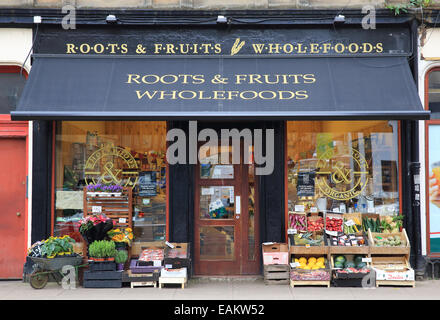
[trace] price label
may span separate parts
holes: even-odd
[[[303,206],[305,205],[295,205],[295,211],[298,212],[304,212],[305,207]]]
[[[92,213],[102,213],[102,207],[100,206],[92,206]]]
[[[338,236],[338,232],[337,231],[333,231],[325,230],[326,233],[331,236],[336,236],[334,237]]]
[[[318,212],[318,208],[316,207],[311,207],[310,210],[311,213],[317,213]]]
[[[297,234],[297,229],[288,229],[288,234]]]
[[[162,261],[160,260],[153,260],[153,266],[156,267],[160,267],[162,265]]]
[[[126,223],[127,219],[125,218],[119,218],[119,223],[122,223],[120,224],[125,223]]]
[[[310,244],[306,244],[305,246],[306,248],[310,248]]]
[[[366,257],[364,258],[362,258],[362,262],[369,263],[373,262],[372,261],[372,258]]]
[[[290,266],[293,268],[295,268],[301,265],[300,264],[299,262],[292,262],[294,263],[290,263]]]
[[[333,208],[333,212],[336,213],[340,213],[340,209],[338,208]]]
[[[350,226],[356,225],[355,224],[355,222],[354,221],[350,219],[349,221],[348,219],[345,223],[345,225]]]

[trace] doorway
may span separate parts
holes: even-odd
[[[26,250],[26,236],[25,232],[26,219],[25,208],[26,186],[26,140],[15,138],[0,138],[0,173],[0,201],[2,208],[0,215],[1,220],[0,227],[0,233],[3,239],[0,243],[0,279],[21,279]]]
[[[194,250],[194,274],[199,275],[217,275],[221,276],[234,275],[251,275],[260,273],[260,262],[258,214],[258,188],[255,176],[255,166],[253,160],[253,146],[244,147],[242,142],[240,148],[240,164],[226,164],[222,159],[229,159],[228,163],[232,163],[233,153],[233,146],[224,147],[219,145],[215,148],[198,145],[199,160],[195,172]],[[245,160],[246,151],[250,161]]]

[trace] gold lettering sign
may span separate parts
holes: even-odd
[[[311,55],[336,53],[334,54],[364,54],[383,53],[383,43],[357,42],[346,43],[344,42],[320,42],[313,43],[307,42],[303,43],[299,42],[271,43],[252,43],[242,40],[238,37],[231,44],[221,43],[152,43],[148,44],[140,43],[135,44],[130,47],[127,43],[110,43],[106,42],[100,43],[85,42],[79,43],[65,43],[65,53],[70,54],[97,54],[124,55],[128,54],[133,55],[215,55],[228,54],[233,56],[244,52],[248,54],[261,55],[300,55],[307,54]]]
[[[90,155],[85,164],[85,178],[86,184],[94,184],[98,183],[111,184],[116,184],[128,187],[133,187],[136,185],[138,178],[138,167],[136,161],[129,151],[119,147],[115,147],[112,143],[105,145]]]
[[[359,195],[368,183],[368,165],[363,155],[356,150],[355,149],[346,147],[347,148],[341,148],[336,152],[332,149],[328,149],[320,158],[317,164],[317,177],[316,184],[323,194],[333,199],[343,201],[351,199]]]

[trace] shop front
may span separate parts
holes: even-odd
[[[45,219],[51,233],[57,236],[67,234],[78,241],[83,241],[77,225],[88,209],[84,195],[89,185],[120,185],[130,192],[128,216],[119,216],[121,226],[131,226],[135,241],[190,243],[193,273],[197,275],[254,275],[262,272],[262,242],[287,242],[290,227],[289,212],[316,213],[357,213],[393,216],[410,214],[410,191],[402,174],[408,163],[407,149],[412,147],[405,133],[413,120],[429,118],[429,113],[422,108],[410,69],[412,34],[409,27],[399,26],[364,31],[361,27],[319,28],[250,28],[187,27],[177,30],[172,27],[116,29],[100,28],[64,31],[49,27],[41,28],[35,47],[32,69],[18,108],[12,115],[13,119],[33,119],[45,127],[46,133],[35,140],[50,149],[47,173],[52,180],[48,190],[48,214],[34,211],[34,219]]]

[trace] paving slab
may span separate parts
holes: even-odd
[[[249,300],[344,300],[440,300],[440,280],[416,281],[416,288],[404,287],[382,287],[369,289],[359,288],[332,288],[307,286],[292,288],[288,285],[266,285],[261,278],[250,281],[189,281],[184,290],[179,287],[154,288],[150,287],[137,287],[133,288],[127,287],[112,289],[100,289],[84,288],[80,286],[75,289],[64,289],[56,283],[50,283],[43,289],[38,290],[31,288],[29,284],[18,281],[0,281],[0,300],[126,300]]]

